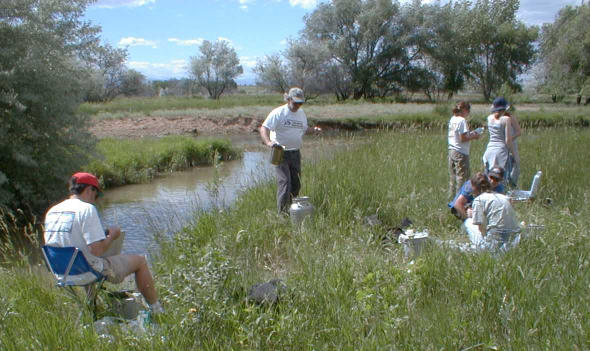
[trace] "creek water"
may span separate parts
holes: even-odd
[[[99,211],[105,226],[118,225],[125,234],[122,253],[139,254],[150,256],[158,250],[158,236],[170,237],[175,233],[197,220],[199,212],[229,206],[239,196],[240,192],[257,183],[274,179],[274,167],[270,163],[270,150],[261,145],[258,134],[230,138],[234,146],[244,149],[243,158],[239,160],[224,162],[216,166],[199,167],[158,177],[148,184],[137,184],[124,186],[105,191],[105,195],[99,203]],[[314,162],[322,158],[329,157],[333,152],[350,146],[345,137],[339,136],[321,137],[311,136],[305,138],[302,153],[303,162]]]

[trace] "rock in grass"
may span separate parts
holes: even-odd
[[[248,294],[248,300],[255,302],[259,304],[273,304],[277,302],[281,294],[285,292],[286,286],[282,280],[278,279],[273,279],[268,282],[256,284],[251,287]]]

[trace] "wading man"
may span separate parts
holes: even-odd
[[[305,102],[304,93],[302,89],[295,87],[290,89],[284,97],[287,103],[271,111],[260,128],[260,133],[263,143],[270,147],[276,144],[284,148],[284,154],[282,162],[276,166],[277,186],[277,206],[279,212],[288,212],[292,199],[298,196],[301,186],[300,180],[301,166],[301,158],[300,149],[302,145],[302,138],[308,127],[306,115],[300,106]]]
[[[99,218],[95,204],[100,193],[98,178],[89,173],[80,172],[73,175],[69,181],[69,198],[50,208],[45,217],[44,230],[45,245],[60,247],[76,247],[82,251],[90,264],[94,269],[106,276],[109,282],[117,284],[122,282],[127,275],[134,274],[137,287],[148,303],[152,313],[162,313],[163,309],[159,302],[153,279],[144,256],[138,255],[117,255],[106,257],[102,257],[114,241],[122,234],[118,227],[109,228],[105,230]]]

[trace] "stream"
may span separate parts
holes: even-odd
[[[230,137],[233,145],[238,148],[244,149],[243,158],[238,160],[223,162],[216,166],[198,167],[157,177],[151,183],[128,185],[107,190],[98,205],[104,226],[118,225],[125,234],[122,253],[139,254],[146,255],[151,262],[151,255],[157,252],[158,246],[157,236],[162,235],[169,237],[197,220],[199,211],[203,211],[230,206],[242,191],[260,182],[274,179],[274,167],[269,163],[270,150],[262,146],[258,134]],[[350,147],[350,143],[346,142],[347,138],[340,136],[306,136],[302,150],[302,163],[312,162],[328,157],[336,151]]]

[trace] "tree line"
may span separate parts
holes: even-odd
[[[258,61],[256,68],[259,83],[279,90],[290,84],[303,86],[306,90],[318,94],[333,92],[339,100],[382,97],[407,92],[422,92],[432,101],[451,97],[470,83],[479,90],[488,101],[502,85],[507,84],[515,91],[522,89],[517,77],[532,66],[536,53],[535,42],[538,37],[538,27],[526,25],[517,19],[519,0],[490,0],[438,2],[426,4],[418,0],[402,5],[398,1],[382,0],[339,0],[320,4],[317,9],[304,18],[305,26],[297,39],[291,40],[285,52],[268,56]]]
[[[575,92],[581,96],[588,83],[590,22],[587,5],[563,7],[554,23],[539,27],[526,25],[516,17],[520,4],[518,0],[464,0],[426,4],[418,0],[402,5],[398,1],[382,0],[335,0],[321,4],[311,13],[304,18],[305,26],[297,38],[289,40],[287,50],[261,58],[256,65],[257,83],[276,91],[284,91],[287,86],[298,85],[313,94],[334,94],[339,100],[396,96],[403,93],[422,93],[430,100],[450,99],[458,92],[468,87],[477,89],[488,102],[500,91],[518,92],[522,90],[521,76],[538,63],[537,86],[541,92],[553,91],[557,95]]]

